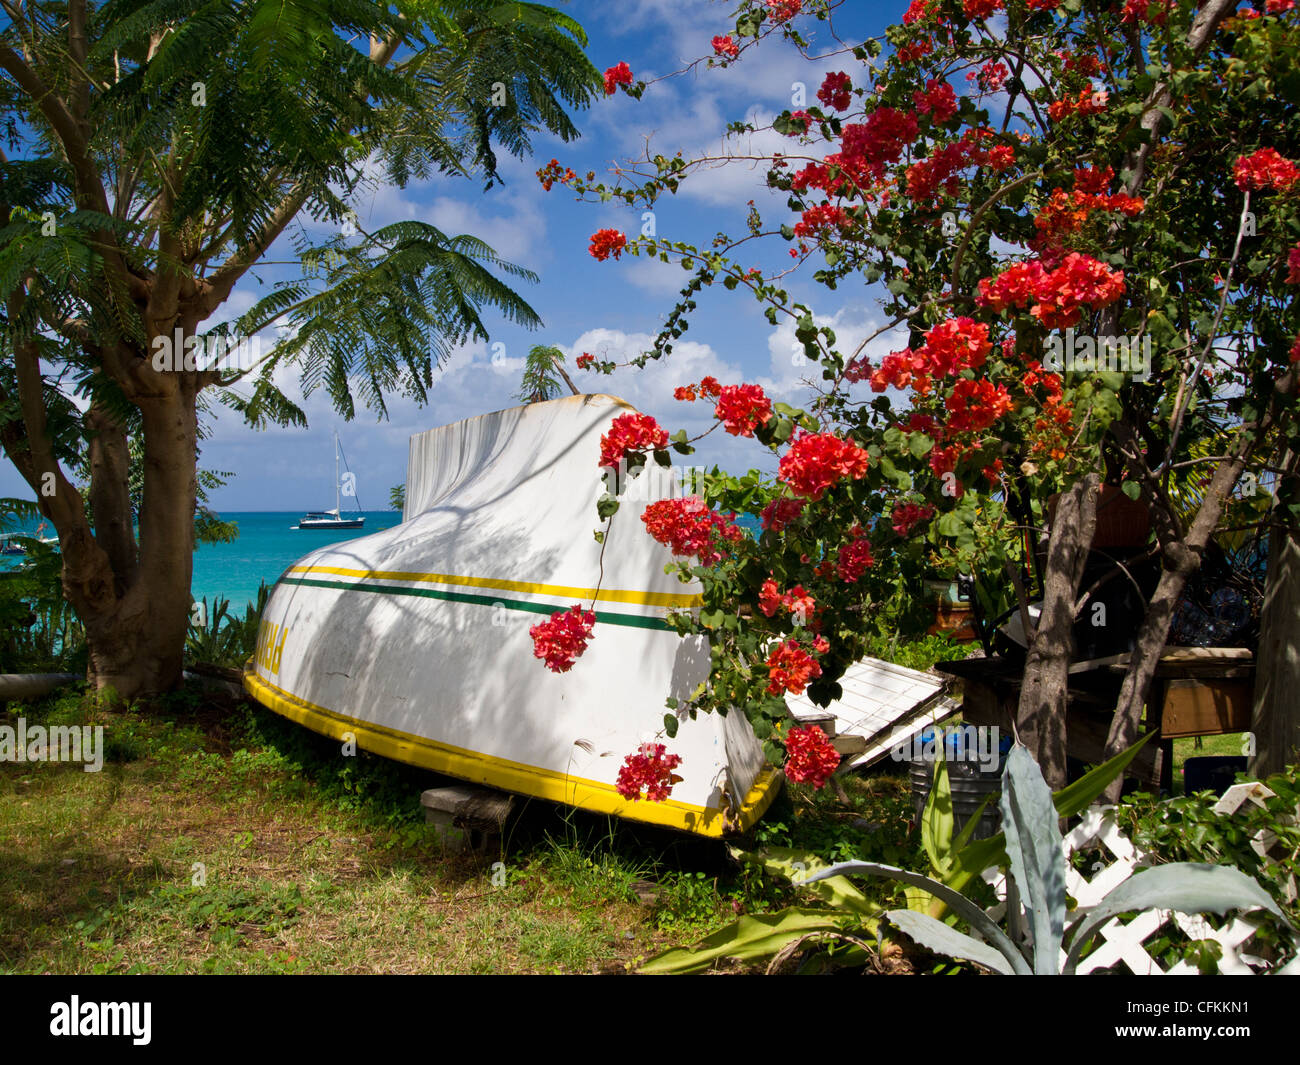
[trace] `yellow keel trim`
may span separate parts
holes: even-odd
[[[728,824],[721,811],[668,800],[657,802],[627,800],[611,785],[448,745],[373,723],[359,721],[303,700],[247,670],[244,674],[244,688],[255,700],[273,711],[316,732],[341,741],[349,732],[356,740],[358,747],[391,759],[470,781],[599,813],[604,813],[715,838],[748,830],[768,808],[778,792],[782,774],[770,765],[763,768],[733,822]]]

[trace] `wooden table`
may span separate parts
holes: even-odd
[[[1158,736],[1144,747],[1125,772],[1149,786],[1172,789],[1173,738],[1239,732],[1249,728],[1254,674],[1253,652],[1244,648],[1197,648],[1171,647],[1161,656],[1149,694],[1143,731],[1155,730]],[[1070,668],[1066,711],[1067,755],[1095,765],[1105,760],[1106,739],[1130,657],[1128,653],[1073,664]],[[1000,656],[937,663],[935,669],[963,681],[962,717],[967,723],[995,727],[1012,734],[1024,669],[1023,661]]]

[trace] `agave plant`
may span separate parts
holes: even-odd
[[[1264,908],[1292,927],[1275,902],[1257,882],[1232,867],[1192,863],[1175,863],[1138,871],[1066,928],[1066,860],[1053,796],[1027,749],[1017,745],[1008,756],[1000,801],[1010,873],[1027,908],[1033,946],[1022,951],[982,908],[948,884],[919,873],[871,862],[842,862],[813,872],[805,882],[858,874],[884,877],[927,891],[963,919],[980,939],[962,932],[925,913],[909,909],[893,909],[881,915],[923,947],[959,959],[971,961],[1003,975],[1073,975],[1085,949],[1106,922],[1121,914],[1158,908],[1190,913],[1223,913],[1232,909]]]

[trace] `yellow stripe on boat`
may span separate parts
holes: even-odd
[[[269,709],[316,732],[337,740],[354,737],[359,748],[399,761],[470,781],[559,803],[716,838],[750,829],[773,802],[783,778],[780,772],[769,765],[759,775],[735,817],[728,823],[722,810],[693,806],[668,799],[661,802],[627,800],[607,783],[567,775],[440,743],[372,723],[360,721],[308,703],[264,680],[251,670],[244,673],[244,687],[253,698]]]
[[[603,588],[599,589],[481,577],[400,571],[366,570],[331,566],[295,565],[286,570],[286,574],[300,575],[321,574],[352,577],[358,580],[375,580],[429,583],[456,586],[484,588],[575,600],[616,602],[659,607],[687,609],[702,605],[701,595]]]

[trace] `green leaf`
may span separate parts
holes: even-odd
[[[1121,492],[1131,500],[1136,501],[1140,498],[1141,492],[1141,487],[1139,483],[1128,479],[1121,484]]]
[[[843,914],[813,909],[791,908],[772,915],[745,916],[703,940],[694,948],[676,948],[658,955],[646,962],[639,971],[646,974],[669,974],[699,972],[723,957],[744,960],[770,957],[795,940],[811,933],[841,931],[849,919]]]
[[[916,432],[909,434],[907,443],[909,451],[915,458],[919,459],[930,453],[934,446],[934,442],[932,438],[923,433]]]
[[[1231,909],[1263,908],[1293,928],[1276,903],[1258,883],[1238,870],[1228,866],[1192,863],[1174,863],[1136,872],[1112,891],[1095,907],[1076,921],[1064,972],[1073,973],[1084,947],[1106,921],[1120,914],[1142,912],[1151,908],[1169,909],[1188,914],[1223,913]]]
[[[1016,744],[1008,757],[1003,776],[1003,788],[1000,803],[1011,873],[1025,900],[1031,919],[1034,937],[1034,970],[1036,975],[1053,975],[1059,973],[1059,954],[1063,937],[1065,904],[1065,862],[1060,831],[1051,793],[1038,766],[1025,747]]]
[[[974,962],[1003,975],[1014,975],[1015,971],[1004,956],[993,948],[925,914],[906,909],[894,909],[885,914],[887,919],[921,946],[932,951],[955,958]]]
[[[954,825],[953,808],[946,759],[938,758],[934,763],[932,784],[921,818],[922,844],[934,869],[941,877],[947,874],[951,868]]]
[[[664,727],[666,735],[671,739],[676,737],[678,729],[678,717],[674,714],[670,713],[664,715]]]

